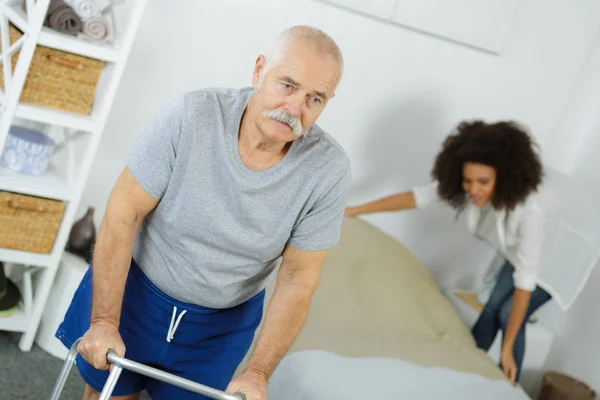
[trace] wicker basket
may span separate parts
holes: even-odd
[[[90,114],[94,101],[97,84],[104,65],[103,61],[98,60],[38,45],[35,50],[21,95],[20,100],[22,102],[83,114]],[[22,33],[10,24],[10,42],[13,43],[21,37]],[[16,65],[19,52],[12,56],[13,72]],[[2,67],[0,66],[0,88],[4,86]]]
[[[65,203],[60,201],[24,195],[0,191],[0,247],[18,250],[47,254],[51,252],[62,220],[65,208]]]

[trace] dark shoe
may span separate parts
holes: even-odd
[[[4,271],[4,266],[0,261],[0,317],[8,316],[12,314],[15,310],[17,306],[21,299],[20,291],[16,285],[10,280],[6,278]]]

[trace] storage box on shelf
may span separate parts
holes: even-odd
[[[98,124],[102,124],[107,113],[105,109],[106,99],[113,97],[113,82],[120,80],[121,66],[129,55],[130,39],[137,27],[135,20],[139,18],[147,0],[128,0],[121,4],[111,7],[110,16],[117,21],[109,25],[115,30],[111,35],[114,39],[107,41],[98,41],[86,40],[65,34],[46,26],[41,26],[37,37],[35,50],[27,67],[27,74],[14,115],[17,117],[89,132],[98,131]],[[0,38],[5,29],[9,44],[23,46],[21,33],[26,32],[32,35],[31,17],[26,14],[23,5],[24,0],[9,0],[4,3],[0,1],[0,13],[7,17],[7,27],[0,30]],[[17,57],[13,56],[9,71],[15,68]],[[6,95],[0,90],[0,102],[4,103]],[[0,81],[0,89],[4,89],[4,83]],[[2,143],[0,134],[0,148]]]
[[[59,265],[65,255],[64,251],[91,165],[147,0],[127,0],[122,4],[111,6],[116,22],[113,42],[95,42],[64,34],[43,25],[50,0],[26,0],[29,7],[25,12],[23,0],[0,0],[0,41],[2,45],[0,85],[4,90],[0,91],[0,152],[12,127],[27,121],[44,124],[46,134],[55,136],[56,144],[47,170],[38,176],[26,175],[0,165],[0,194],[5,196],[4,206],[0,206],[0,225],[0,260],[10,265],[14,271],[21,271],[19,284],[24,294],[22,303],[12,315],[0,319],[0,329],[23,332],[19,346],[25,352],[31,348]]]
[[[0,247],[17,250],[48,254],[52,251],[62,220],[65,208],[65,203],[60,201],[0,191]]]
[[[95,131],[105,104],[104,99],[107,94],[115,67],[114,63],[108,63],[102,60],[81,55],[75,52],[64,51],[38,44],[33,54],[15,113],[17,117],[89,132]],[[9,24],[10,43],[14,45],[22,37],[22,31],[17,29],[13,24]],[[4,101],[4,68],[0,67],[0,101]],[[9,71],[14,70],[18,62],[19,50],[12,56]],[[92,44],[82,53],[88,53],[97,46]],[[61,34],[55,33],[71,40],[80,41]]]
[[[98,81],[104,65],[103,61],[43,46],[38,45],[33,55],[26,80],[21,94],[20,101],[29,104],[33,104],[86,115],[90,114],[94,101]],[[9,28],[11,46],[24,34],[11,24]],[[12,57],[12,69],[16,68],[19,52],[17,51]],[[0,68],[0,87],[4,89],[4,79],[3,68]]]

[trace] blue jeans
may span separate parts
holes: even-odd
[[[504,337],[508,323],[514,290],[513,274],[514,268],[507,260],[498,275],[496,284],[482,312],[472,330],[472,334],[479,348],[488,351],[494,341],[498,331],[501,329]],[[541,306],[548,301],[551,297],[548,293],[538,286],[531,294],[530,302],[523,322],[515,340],[513,351],[517,369],[516,382],[519,381],[525,350],[525,337],[526,323],[529,317]]]

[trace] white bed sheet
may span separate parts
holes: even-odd
[[[291,354],[284,358],[275,371],[269,383],[269,400],[366,400],[389,399],[432,400],[446,399],[467,400],[529,400],[527,395],[507,381],[487,378],[478,374],[437,367],[426,367],[398,359],[376,357],[368,358],[344,357],[331,352],[319,350],[306,350]]]

